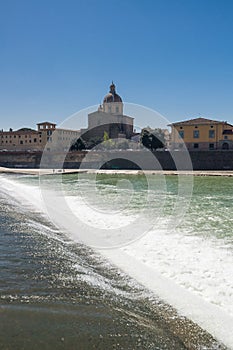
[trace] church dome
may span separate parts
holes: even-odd
[[[114,83],[112,81],[112,84],[110,86],[110,90],[108,94],[104,97],[103,103],[104,103],[121,102],[122,104],[122,100],[121,98],[116,92]]]

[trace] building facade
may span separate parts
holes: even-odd
[[[8,131],[0,131],[0,150],[15,151],[39,151],[43,149],[45,145],[45,141],[46,137],[43,132],[42,130],[36,130],[28,128],[21,128],[21,129],[14,131],[11,129]]]
[[[80,130],[73,130],[56,128],[56,124],[49,122],[43,122],[37,124],[37,131],[29,128],[22,128],[18,130],[14,131],[11,129],[8,131],[0,131],[0,150],[13,151],[43,151],[45,148],[48,152],[51,149],[61,151],[67,151],[72,143],[80,136]]]
[[[134,118],[127,116],[123,114],[123,104],[122,99],[116,92],[116,88],[112,81],[109,93],[105,96],[103,100],[103,104],[99,106],[98,111],[88,114],[88,127],[87,131],[90,137],[103,137],[105,131],[108,133],[109,138],[125,138],[130,139],[133,134],[134,134],[133,130]]]
[[[174,150],[181,150],[186,146],[188,150],[218,150],[222,149],[224,150],[233,149],[233,126],[225,121],[220,121],[203,118],[197,118],[188,120],[170,124],[171,128],[170,148]]]
[[[88,117],[88,128],[86,129],[76,130],[57,128],[55,123],[47,122],[37,123],[37,130],[28,128],[24,128],[14,131],[11,129],[8,131],[0,131],[0,151],[41,151],[45,150],[50,151],[68,151],[72,143],[76,141],[81,135],[86,137],[87,140],[91,138],[103,138],[105,132],[107,133],[109,138],[125,138],[130,139],[134,134],[133,130],[134,118],[123,114],[123,105],[122,98],[117,94],[115,85],[112,83],[108,94],[104,97],[103,102],[99,107],[97,111],[89,114]]]

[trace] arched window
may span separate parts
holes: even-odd
[[[229,144],[226,142],[225,141],[222,145],[222,149],[224,150],[228,150],[229,148]]]

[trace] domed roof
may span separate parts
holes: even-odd
[[[122,102],[122,101],[121,97],[117,94],[115,90],[115,86],[113,82],[112,83],[110,86],[110,90],[108,94],[104,97],[103,103],[104,103],[121,102]]]

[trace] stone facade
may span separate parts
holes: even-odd
[[[130,151],[130,159],[134,161],[132,162],[127,161],[128,155],[127,150],[122,152],[122,157],[119,157],[119,152],[116,153],[117,157],[112,154],[112,161],[107,161],[103,168],[114,169],[139,169],[137,165],[141,163],[142,156],[145,158],[146,170],[160,170],[161,168],[164,170],[177,170],[174,160],[176,160],[176,164],[182,164],[178,170],[190,170],[190,168],[185,166],[183,160],[186,152],[163,152],[155,151],[154,154],[158,161],[158,167],[153,166],[149,166],[149,160],[147,158],[150,152],[146,152]],[[190,151],[189,154],[192,164],[194,170],[233,170],[233,150],[226,151],[222,150],[213,150],[212,152],[208,151],[197,152],[195,151]],[[4,167],[21,168],[39,168],[42,154],[41,152],[35,152],[27,153],[22,151],[16,152],[0,152],[0,166]],[[88,154],[88,162],[84,159],[88,151],[76,152],[67,153],[63,167],[66,168],[79,168],[82,162],[82,168],[88,169],[99,169],[99,165],[103,163],[104,153],[92,152],[92,155]],[[53,165],[56,165],[56,160],[60,170],[61,157],[62,159],[64,157],[63,153],[56,152],[58,153],[51,153],[51,160]],[[51,163],[48,161],[47,168],[51,169]],[[110,153],[106,152],[106,161]]]
[[[48,122],[37,123],[37,130],[30,129],[28,128],[24,128],[14,131],[11,129],[8,131],[0,131],[0,151],[40,151],[53,149],[57,148],[57,150],[62,151],[68,151],[70,144],[80,136],[80,131],[76,130],[72,130],[62,129],[56,128],[56,124]]]
[[[109,93],[103,98],[103,104],[99,106],[98,111],[88,114],[88,129],[84,131],[88,132],[89,137],[103,137],[105,131],[108,133],[109,138],[125,138],[130,139],[133,134],[134,125],[134,118],[127,116],[123,114],[123,103],[121,98],[116,92],[115,86],[112,82]]]
[[[1,131],[0,134],[0,150],[19,151],[23,151],[21,150],[28,151],[26,150],[35,151],[41,150],[44,148],[45,142],[45,136],[43,132],[27,128],[23,128],[18,130],[14,131],[11,129],[8,131]]]

